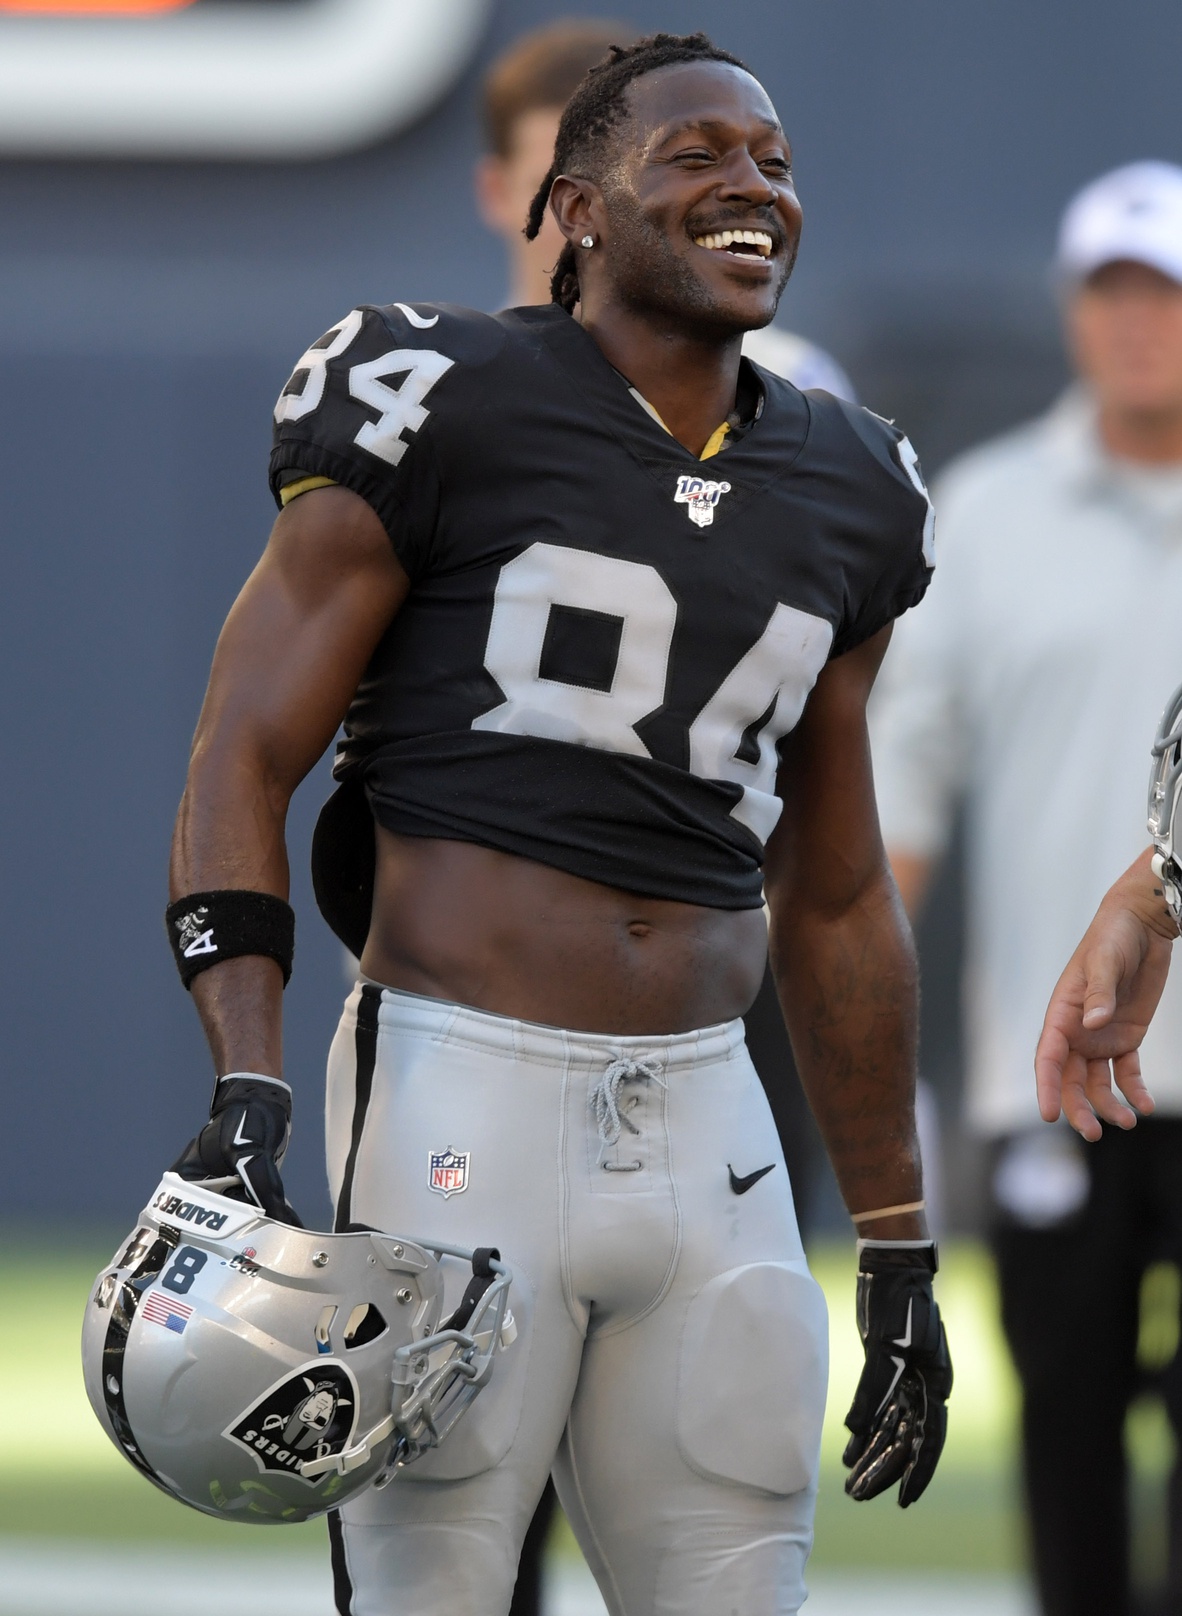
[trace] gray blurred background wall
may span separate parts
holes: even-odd
[[[211,1071],[192,1009],[176,978],[163,937],[167,845],[216,631],[273,520],[265,479],[271,404],[301,349],[358,300],[437,299],[495,308],[502,296],[501,253],[473,216],[469,173],[479,140],[475,91],[482,65],[524,28],[583,7],[499,0],[476,60],[441,105],[399,139],[340,158],[295,163],[0,160],[0,698],[5,759],[0,784],[0,1053],[5,1095],[0,1215],[127,1220],[203,1114]],[[725,6],[667,0],[617,0],[605,9],[646,29],[703,27],[753,65],[773,95],[792,139],[806,221],[801,257],[780,318],[833,349],[871,406],[905,423],[931,474],[957,449],[1043,407],[1065,380],[1046,265],[1059,209],[1074,187],[1105,167],[1147,156],[1182,159],[1177,83],[1182,11],[1173,0],[1125,0],[1117,31],[1102,0],[997,0],[973,6],[938,0],[733,0]],[[310,825],[327,785],[323,766],[298,795],[290,826],[299,926],[296,972],[287,999],[287,1058],[298,1095],[289,1187],[310,1220],[326,1214],[318,1125],[323,1059],[345,986],[338,947],[315,913],[305,872]],[[925,924],[925,1064],[951,1116],[956,1082],[956,881],[947,875]],[[314,65],[292,94],[315,94]]]

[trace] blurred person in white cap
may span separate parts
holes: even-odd
[[[1169,1487],[1169,1580],[1156,1605],[1138,1606],[1131,1591],[1126,1412],[1147,1381],[1138,1353],[1141,1276],[1154,1261],[1182,1261],[1182,976],[1168,983],[1140,1056],[1157,1108],[1134,1130],[1132,1111],[1112,1106],[1087,1143],[1064,1122],[1049,1129],[1039,1118],[1030,1064],[1052,989],[1105,892],[1144,847],[1145,746],[1179,666],[1178,602],[1182,600],[1182,168],[1143,161],[1102,176],[1077,195],[1063,217],[1055,266],[1076,382],[1046,415],[954,461],[935,488],[942,563],[924,609],[901,622],[885,664],[871,722],[882,829],[905,903],[916,914],[961,802],[966,811],[968,1122],[988,1143],[991,1226],[1005,1329],[1023,1389],[1023,1455],[1036,1583],[1045,1616],[1123,1616],[1135,1610],[1182,1611],[1182,1485],[1176,1470]],[[1182,1365],[1174,1361],[1155,1376],[1175,1433],[1182,1431]]]
[[[483,221],[505,244],[509,288],[501,306],[550,305],[552,272],[564,242],[554,218],[548,213],[536,238],[527,241],[523,227],[531,202],[551,164],[561,112],[590,67],[601,61],[612,44],[628,45],[638,36],[633,26],[603,18],[569,16],[522,35],[493,60],[483,79],[482,107],[486,149],[477,162],[474,178],[477,201]],[[806,1234],[811,1192],[824,1159],[821,1142],[798,1080],[770,969],[746,1021],[747,1043],[771,1104],[784,1149],[802,1228]],[[853,386],[839,363],[822,348],[794,332],[774,325],[744,335],[743,352],[803,390],[818,388],[854,402]],[[510,1616],[535,1616],[542,1607],[542,1564],[556,1504],[552,1483],[545,1492],[525,1539]],[[925,1138],[925,1169],[928,1174],[928,1200],[933,1200],[929,1159],[933,1153]]]

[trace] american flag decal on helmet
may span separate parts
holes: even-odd
[[[182,1333],[194,1310],[192,1306],[166,1297],[159,1290],[153,1290],[148,1296],[141,1310],[141,1316],[146,1320],[163,1326],[177,1333]]]
[[[454,1194],[461,1193],[468,1187],[470,1152],[457,1152],[449,1147],[446,1151],[429,1153],[429,1171],[428,1186],[431,1191],[443,1195],[445,1199]]]

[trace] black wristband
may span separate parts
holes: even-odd
[[[192,893],[168,906],[166,913],[166,928],[180,975],[186,990],[199,973],[227,959],[252,955],[273,958],[282,969],[285,987],[290,979],[294,950],[294,912],[285,901],[271,894],[243,889],[231,889]]]

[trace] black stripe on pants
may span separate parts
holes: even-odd
[[[371,1096],[377,1049],[378,1013],[382,990],[371,984],[364,984],[358,1008],[355,1038],[355,1097],[349,1149],[334,1221],[334,1232],[346,1232],[352,1220],[352,1191],[357,1159]],[[349,1571],[342,1527],[338,1510],[331,1510],[327,1516],[333,1583],[334,1603],[338,1616],[352,1616],[353,1586]]]
[[[371,1096],[377,1050],[378,1018],[382,989],[375,984],[363,984],[357,1012],[355,1036],[355,1094],[350,1143],[334,1221],[334,1232],[347,1232],[352,1222],[352,1195],[356,1164]]]
[[[342,1528],[338,1511],[332,1509],[327,1516],[333,1583],[334,1605],[338,1616],[352,1616],[352,1606],[353,1586],[348,1568]]]

